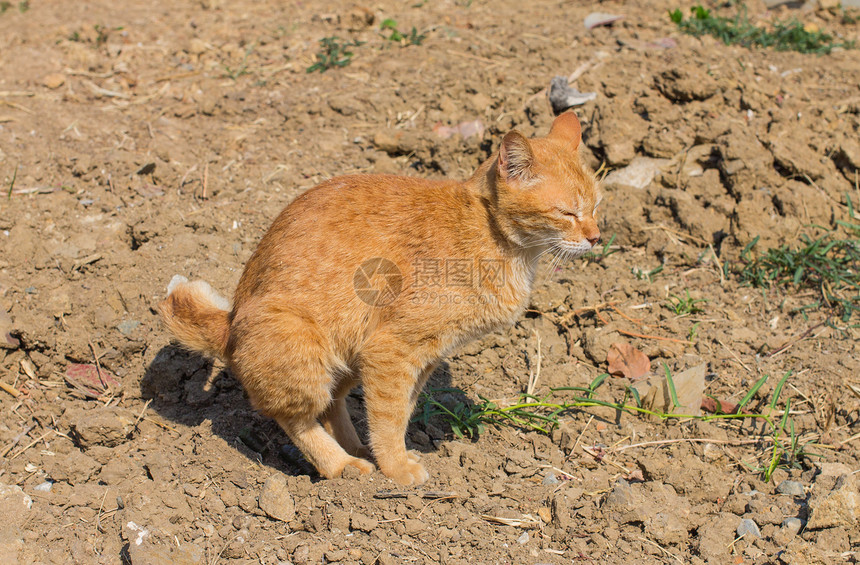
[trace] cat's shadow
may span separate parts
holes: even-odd
[[[239,383],[223,365],[174,345],[168,345],[161,349],[147,368],[140,383],[142,397],[150,401],[150,408],[166,420],[192,428],[204,424],[214,434],[246,456],[288,474],[308,474],[314,479],[320,478],[313,468],[302,456],[276,422],[262,415],[254,409]],[[450,426],[436,418],[431,421],[423,417],[426,398],[422,395],[406,436],[407,448],[426,453],[435,451],[440,442],[453,436]],[[470,404],[469,399],[453,390],[447,363],[442,362],[430,378],[423,392],[428,393],[441,389],[449,400],[454,395],[459,403]],[[366,418],[362,393],[360,387],[351,392],[347,400],[350,413],[360,436],[366,440],[367,436]]]

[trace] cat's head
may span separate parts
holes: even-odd
[[[600,234],[597,222],[597,210],[601,196],[595,176],[583,168],[578,151],[581,140],[581,125],[573,112],[565,112],[556,118],[548,135],[542,138],[528,139],[514,129],[504,136],[495,165],[495,211],[496,219],[506,236],[522,249],[538,253],[548,250],[565,257],[578,257],[591,250],[599,242]]]

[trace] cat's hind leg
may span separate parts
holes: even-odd
[[[325,478],[339,477],[346,466],[353,466],[363,473],[373,472],[373,464],[348,453],[319,421],[335,403],[332,392],[337,389],[336,377],[343,369],[333,353],[326,337],[309,314],[274,301],[246,304],[237,310],[231,329],[230,354],[232,368],[243,384],[255,406],[278,422],[296,446]],[[331,430],[343,433],[340,426]]]

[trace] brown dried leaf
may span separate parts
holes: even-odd
[[[93,398],[99,398],[108,394],[115,394],[120,388],[120,382],[115,376],[103,367],[98,368],[92,364],[73,364],[68,366],[66,371],[65,378],[68,384],[74,387],[86,396]]]
[[[650,372],[650,360],[646,355],[632,346],[628,343],[615,343],[610,346],[607,356],[608,366],[608,373],[618,376],[623,376],[634,381],[642,378]]]
[[[703,397],[701,403],[701,410],[711,413],[717,413],[732,414],[737,412],[738,406],[736,403],[724,400],[719,400],[708,397]]]

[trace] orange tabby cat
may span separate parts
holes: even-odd
[[[249,260],[234,295],[232,308],[203,281],[179,283],[158,307],[169,329],[184,347],[225,359],[257,408],[277,420],[294,443],[325,478],[339,476],[347,465],[367,474],[373,470],[372,457],[385,475],[404,485],[420,484],[429,478],[416,453],[405,450],[405,432],[419,393],[438,362],[460,345],[515,321],[527,304],[539,258],[547,252],[561,258],[581,256],[600,240],[595,215],[600,198],[594,177],[582,168],[578,154],[582,127],[573,112],[557,117],[548,136],[531,140],[514,130],[505,135],[498,152],[464,182],[375,175],[337,177],[303,193],[281,212]],[[358,384],[363,386],[372,452],[360,441],[347,412],[345,397]]]

